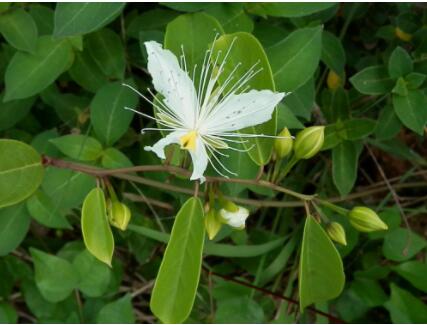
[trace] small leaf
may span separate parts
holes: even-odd
[[[386,68],[382,66],[371,66],[359,72],[349,79],[352,84],[360,93],[368,95],[378,95],[385,94],[391,91],[394,85],[394,80],[391,78],[389,76]]]
[[[376,124],[375,135],[377,139],[382,140],[390,139],[397,135],[400,130],[402,125],[393,108],[389,104],[383,108],[378,119],[378,123]]]
[[[406,96],[393,95],[393,103],[394,109],[396,114],[404,125],[413,131],[421,135],[425,134],[424,133],[424,127],[427,122],[427,100],[426,96],[422,91],[418,90],[410,90]]]
[[[54,35],[56,37],[60,37],[76,35],[89,33],[98,29],[106,25],[117,17],[123,9],[126,3],[95,3],[87,2],[85,3],[58,3],[55,10]]]
[[[35,282],[43,297],[50,302],[58,302],[67,298],[76,286],[78,282],[78,277],[70,262],[66,260],[50,254],[46,253],[34,248],[30,248],[30,252],[33,259],[35,270]]]
[[[27,98],[22,100],[16,100],[7,102],[3,102],[4,94],[0,95],[0,131],[6,130],[13,127],[17,123],[25,117],[30,111],[35,101],[34,97]]]
[[[19,245],[24,239],[29,229],[31,219],[26,210],[24,204],[22,204],[0,209],[0,256],[4,256],[8,254],[18,247]]]
[[[71,78],[79,85],[85,89],[91,92],[96,92],[104,85],[108,83],[107,77],[103,73],[96,63],[87,50],[85,50],[81,53],[77,53],[74,62],[69,71]]]
[[[322,101],[321,110],[328,122],[335,122],[339,120],[347,120],[350,116],[350,105],[348,93],[349,92],[342,87],[340,87],[335,90],[325,89],[322,92]]]
[[[241,296],[225,299],[218,299],[218,305],[216,310],[215,315],[214,323],[221,324],[228,324],[232,323],[237,324],[259,324],[265,322],[265,316],[264,311],[261,305],[254,300],[246,296]]]
[[[86,250],[84,250],[75,257],[72,263],[75,269],[79,276],[79,281],[76,287],[87,296],[90,297],[98,297],[104,294],[108,288],[110,281],[112,273],[110,268],[106,265],[98,260]]]
[[[121,298],[117,300],[107,304],[100,310],[96,319],[98,324],[131,324],[135,323],[135,317],[132,306],[131,299],[132,299],[130,295],[126,295]]]
[[[356,140],[360,140],[365,138],[372,134],[377,123],[373,120],[365,118],[355,118],[353,119],[346,120],[339,126],[337,131],[343,139],[352,141]]]
[[[327,31],[323,31],[322,40],[322,48],[321,59],[329,68],[335,72],[340,75],[344,73],[344,67],[346,59],[344,49],[340,39],[333,34]]]
[[[113,169],[118,168],[124,168],[133,166],[133,164],[126,155],[122,153],[122,152],[115,148],[109,148],[105,150],[104,151],[102,157],[102,166],[105,168]]]
[[[106,205],[104,193],[101,189],[95,187],[87,196],[83,204],[81,223],[84,242],[88,251],[98,259],[110,266],[114,251],[114,239],[108,220],[106,212]]]
[[[423,262],[414,260],[416,261],[410,261],[394,266],[392,269],[402,277],[411,283],[414,287],[427,293],[427,264]]]
[[[99,138],[101,140],[108,146],[110,146],[116,142],[128,129],[134,114],[133,112],[125,109],[127,107],[135,109],[138,102],[138,95],[130,89],[122,85],[121,82],[116,82],[107,84],[98,90],[91,103],[91,121],[95,132]]]
[[[411,231],[407,229],[401,228],[396,229],[388,232],[384,239],[382,250],[385,257],[390,260],[399,262],[408,260],[414,256],[420,251],[427,246],[427,240]]]
[[[192,197],[181,208],[176,217],[169,242],[166,249],[156,280],[151,296],[150,307],[153,313],[164,323],[181,323],[187,319],[193,307],[200,275],[202,259],[202,255],[205,232],[203,208],[199,199]]]
[[[12,140],[0,139],[0,208],[15,204],[26,199],[34,193],[40,185],[43,179],[44,173],[44,169],[42,165],[41,156],[30,146],[22,142]]]
[[[322,27],[316,27],[312,28],[305,28],[299,29],[291,33],[282,41],[268,49],[268,55],[276,84],[278,90],[287,92],[294,91],[307,82],[313,75],[318,66],[319,60],[321,55],[322,43]]]
[[[86,161],[93,161],[97,159],[101,156],[102,152],[102,145],[94,138],[83,135],[66,135],[61,137],[50,140],[62,153],[69,157],[77,160]]]
[[[353,142],[347,141],[343,141],[332,149],[332,174],[334,183],[338,190],[342,196],[348,194],[354,186],[356,180],[357,174],[358,159],[359,155],[359,151]]]
[[[299,276],[299,293],[301,310],[313,303],[323,302],[337,297],[343,289],[345,280],[342,261],[338,252],[333,244],[323,229],[312,216],[308,216],[306,219],[302,244],[300,261]]]
[[[396,48],[392,53],[389,60],[388,67],[388,72],[391,78],[398,79],[396,78],[402,77],[408,74],[413,71],[413,63],[411,58],[409,54],[404,49],[400,47],[396,47]]]
[[[8,42],[17,49],[23,51],[32,52],[36,49],[38,33],[36,24],[33,19],[32,16],[22,9],[15,9],[17,10],[12,10],[0,15],[0,31]]]
[[[12,58],[7,67],[5,75],[6,94],[3,101],[8,101],[14,99],[20,99],[29,97],[39,93],[55,81],[70,65],[73,59],[73,52],[70,43],[66,40],[58,41],[49,36],[43,36],[38,39],[36,51],[32,54],[28,53],[18,52]]]

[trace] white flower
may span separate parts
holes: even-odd
[[[141,131],[158,130],[171,132],[152,146],[146,146],[145,150],[155,152],[159,158],[165,159],[164,147],[173,143],[180,144],[182,149],[188,150],[191,156],[193,164],[192,180],[200,179],[203,183],[203,176],[209,162],[220,175],[228,177],[219,171],[220,167],[230,174],[237,175],[228,170],[216,155],[228,156],[220,151],[226,149],[241,151],[248,151],[233,147],[232,144],[240,144],[246,142],[234,138],[257,137],[272,137],[267,135],[242,134],[233,132],[241,129],[263,123],[271,119],[275,107],[284,97],[285,93],[276,93],[269,90],[248,90],[247,82],[263,69],[256,70],[257,64],[243,74],[239,80],[233,82],[234,76],[240,65],[236,65],[222,84],[218,86],[218,80],[224,71],[225,64],[231,49],[231,46],[220,63],[221,50],[213,57],[213,47],[206,52],[197,87],[194,83],[197,66],[194,67],[191,79],[188,72],[183,48],[179,63],[177,57],[170,51],[162,48],[160,44],[154,41],[145,42],[148,58],[148,70],[152,77],[155,90],[162,95],[162,99],[157,96],[151,101],[142,94],[138,92],[141,97],[153,104],[156,110],[156,118],[143,113],[136,112],[148,118],[155,120],[162,128],[146,128]],[[125,85],[134,90],[131,86]]]
[[[237,206],[238,210],[234,212],[224,209],[224,208],[220,210],[220,215],[224,220],[226,223],[232,227],[242,229],[245,227],[245,222],[249,215],[249,211],[245,208],[240,206]]]

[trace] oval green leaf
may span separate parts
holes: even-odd
[[[151,296],[150,307],[153,313],[164,323],[182,323],[189,315],[193,307],[200,275],[204,240],[205,233],[203,208],[200,200],[193,197],[186,201],[178,213],[174,223],[170,239],[163,258]]]
[[[425,94],[420,90],[410,90],[406,96],[402,96],[394,94],[393,97],[393,102],[394,110],[396,114],[400,120],[406,127],[419,134],[422,135],[424,134],[424,128],[427,122],[427,109],[425,109],[427,106],[427,98]]]
[[[301,310],[313,303],[325,302],[338,296],[344,288],[345,278],[342,261],[338,252],[326,233],[318,222],[313,217],[308,216],[305,223],[301,253],[299,271],[299,290],[300,304]]]
[[[25,237],[29,229],[31,219],[26,210],[24,204],[22,204],[0,209],[0,256],[5,256],[18,247]]]
[[[98,259],[110,266],[114,250],[114,239],[108,220],[106,209],[106,203],[104,193],[101,189],[95,187],[87,196],[83,204],[81,223],[84,242],[88,251]]]
[[[393,79],[389,78],[388,72],[386,68],[382,66],[372,66],[362,70],[350,78],[351,83],[360,93],[368,95],[378,95],[385,94],[389,92],[393,89],[394,83]]]
[[[44,169],[42,165],[41,157],[33,148],[26,144],[15,140],[0,139],[0,208],[15,204],[26,199],[37,190],[43,179],[44,173]]]
[[[94,138],[83,135],[67,135],[50,140],[62,153],[69,157],[77,160],[86,161],[93,161],[97,159],[101,156],[102,152],[102,145]]]

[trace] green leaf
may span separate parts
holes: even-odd
[[[418,90],[409,90],[407,96],[393,95],[393,106],[396,114],[404,125],[413,131],[421,135],[425,134],[424,133],[424,127],[427,122],[427,109],[421,109],[427,107],[427,100],[426,96],[422,91]]]
[[[299,276],[299,293],[301,310],[313,303],[323,302],[337,297],[343,289],[345,280],[342,261],[338,252],[326,233],[313,217],[309,216],[306,219],[302,244],[300,261]]]
[[[39,4],[39,5],[36,4],[32,4],[29,9],[29,12],[33,18],[37,26],[38,34],[41,35],[51,35],[53,31],[54,11],[50,8],[44,5]]]
[[[390,139],[397,135],[400,130],[402,125],[393,108],[389,104],[383,108],[380,114],[378,119],[378,123],[376,124],[375,135],[377,139],[382,140]]]
[[[317,12],[325,10],[335,5],[335,3],[263,3],[259,4],[254,4],[262,7],[263,12],[268,15],[278,17],[300,17],[310,15]]]
[[[416,89],[420,87],[423,84],[427,77],[427,75],[421,73],[413,72],[405,76],[405,81],[408,83],[406,84],[409,89]]]
[[[250,34],[242,32],[222,36],[215,42],[214,53],[221,51],[224,55],[234,41],[233,47],[230,50],[227,62],[224,66],[224,72],[219,81],[221,83],[225,82],[226,78],[235,67],[240,63],[240,67],[233,75],[235,80],[240,79],[254,64],[258,63],[257,68],[262,69],[257,75],[250,80],[247,84],[250,88],[259,90],[266,89],[275,90],[274,80],[271,73],[271,69],[264,51],[258,40]],[[258,166],[265,165],[270,159],[273,147],[273,141],[270,139],[256,137],[245,139],[249,141],[243,144],[247,148],[255,147],[247,153]],[[251,127],[241,130],[242,133],[276,135],[277,113],[275,112],[270,120],[262,124]]]
[[[385,293],[378,281],[373,280],[369,279],[360,278],[356,278],[351,284],[350,288],[354,293],[360,297],[365,304],[372,308],[383,305],[386,301],[388,297]]]
[[[16,100],[7,102],[3,102],[4,94],[0,94],[0,131],[6,130],[13,127],[17,123],[25,117],[30,111],[32,107],[35,100],[35,97],[28,98],[21,100]]]
[[[43,179],[44,171],[40,155],[30,146],[24,143],[14,140],[0,139],[0,208],[15,204],[26,199],[34,193],[40,185]]]
[[[46,195],[43,191],[39,190],[27,201],[27,208],[32,217],[37,220],[40,224],[44,225],[50,228],[66,229],[70,229],[72,228],[70,224],[64,215],[60,213],[59,209],[57,207],[50,197]]]
[[[119,79],[123,79],[125,70],[125,54],[123,45],[119,35],[109,28],[106,28],[90,34],[85,39],[85,46],[88,48],[89,52],[96,63],[106,76]]]
[[[244,3],[216,3],[206,8],[206,12],[216,18],[220,23],[223,27],[226,33],[232,33],[241,31],[246,32],[252,32],[254,25],[253,20],[244,12]]]
[[[389,76],[386,68],[382,66],[371,66],[359,72],[350,78],[351,83],[360,93],[368,95],[379,95],[389,93],[392,89],[394,85],[394,80],[391,78]]]
[[[106,265],[98,260],[86,250],[84,250],[75,257],[72,263],[76,271],[79,276],[79,281],[76,287],[87,296],[90,297],[97,297],[101,296],[105,293],[108,288],[112,274],[111,269]]]
[[[392,53],[389,59],[388,66],[388,72],[390,77],[394,79],[405,76],[413,71],[413,63],[411,58],[409,54],[402,48],[398,46]]]
[[[36,49],[38,33],[36,24],[31,15],[22,9],[15,9],[17,10],[12,10],[0,15],[0,31],[3,35],[7,42],[17,49],[23,51],[32,52]]]
[[[122,152],[115,148],[109,148],[105,150],[104,150],[101,163],[104,168],[114,169],[117,168],[124,168],[133,166],[133,164],[126,155],[122,153]]]
[[[119,299],[110,303],[106,304],[99,312],[96,319],[97,323],[102,324],[134,324],[136,320],[134,314],[132,305],[131,300],[132,299],[130,295],[125,295]]]
[[[22,204],[0,209],[0,256],[4,256],[16,249],[25,237],[29,229],[31,219],[26,210],[24,204]]]
[[[201,268],[203,247],[205,232],[203,207],[199,199],[194,197],[187,200],[178,213],[173,226],[171,237],[166,249],[156,280],[152,293],[150,303],[150,307],[153,313],[164,323],[182,323],[189,315],[193,307],[200,275]]]
[[[399,228],[388,232],[384,239],[383,247],[382,248],[384,256],[388,259],[394,261],[405,261],[410,259],[427,246],[427,241],[423,238],[411,231],[403,228]]]
[[[83,204],[81,223],[83,237],[86,247],[91,254],[101,261],[110,266],[114,251],[114,238],[111,230],[106,212],[106,205],[104,193],[100,188],[94,188],[87,196]]]
[[[322,26],[317,26],[319,27],[298,29],[290,34],[282,41],[273,46],[268,49],[268,55],[272,69],[275,82],[278,90],[287,92],[291,92],[297,89],[308,81],[312,77],[318,66],[321,54],[322,44]]]
[[[322,91],[321,98],[322,101],[321,110],[328,122],[335,122],[339,120],[347,120],[350,116],[350,105],[348,91],[341,87],[335,90],[325,89]]]
[[[355,183],[357,175],[357,171],[359,152],[357,148],[353,142],[347,141],[343,141],[332,149],[332,171],[333,181],[341,196],[347,195],[351,190]]]
[[[340,39],[338,37],[327,31],[323,31],[322,40],[322,46],[321,59],[328,67],[330,69],[340,75],[344,72],[344,67],[346,59],[345,52]]]
[[[394,266],[392,269],[402,277],[411,283],[414,287],[427,293],[427,264],[423,262],[419,261],[410,261]]]
[[[49,36],[41,36],[37,42],[37,47],[34,54],[17,52],[9,63],[6,70],[5,75],[6,94],[3,101],[8,101],[14,99],[20,99],[32,96],[40,92],[56,80],[70,65],[73,59],[73,54],[70,42],[66,40],[58,41],[53,39]]]
[[[46,253],[34,248],[30,248],[30,252],[33,260],[35,271],[35,280],[37,287],[44,298],[50,302],[58,302],[67,298],[76,286],[78,282],[78,277],[69,261],[50,254]]]
[[[346,120],[340,124],[337,123],[337,131],[343,139],[352,141],[356,140],[360,140],[365,138],[372,134],[375,129],[376,123],[375,121],[370,119],[364,118],[356,118],[352,119]]]
[[[286,96],[284,100],[284,104],[297,116],[301,117],[309,121],[314,105],[315,89],[314,85],[314,81],[315,80],[311,79],[295,91]],[[278,113],[280,119],[280,109]]]
[[[85,50],[81,53],[77,53],[74,62],[69,71],[71,78],[79,85],[85,89],[91,92],[95,92],[99,90],[103,85],[107,84],[108,80],[87,50]]]
[[[228,324],[232,323],[237,324],[259,324],[265,322],[265,318],[264,311],[261,305],[252,299],[246,296],[241,296],[232,298],[218,300],[218,305],[216,310],[215,315],[214,323],[221,324]]]
[[[89,33],[98,29],[106,25],[115,19],[120,14],[126,3],[95,3],[87,2],[85,3],[58,3],[55,10],[54,27],[54,37],[61,37]]]
[[[92,161],[96,160],[101,156],[102,152],[102,145],[94,138],[83,135],[67,135],[50,140],[62,153],[69,157],[77,160],[86,161]]]
[[[122,85],[121,82],[116,82],[107,84],[98,90],[91,103],[91,122],[98,137],[101,140],[108,146],[110,146],[116,142],[128,129],[134,114],[132,111],[124,109],[128,107],[135,110],[138,102],[138,95],[130,89]]]
[[[12,305],[11,305],[7,303],[0,303],[0,324],[13,324],[17,323],[18,317],[17,312]]]
[[[408,324],[415,323],[427,323],[427,307],[421,300],[414,296],[409,292],[405,290],[400,288],[393,283],[390,286],[391,290],[391,294],[390,299],[385,305],[390,313],[391,318],[392,322],[397,324],[402,323]]]

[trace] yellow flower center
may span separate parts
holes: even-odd
[[[186,149],[190,151],[191,149],[191,151],[195,150],[196,146],[197,132],[194,130],[189,132],[180,138],[181,148]]]

